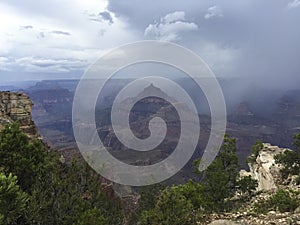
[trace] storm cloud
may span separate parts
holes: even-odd
[[[133,30],[141,30],[145,27],[152,28],[153,32],[161,35],[160,30],[161,22],[153,22],[159,21],[166,15],[179,11],[184,12],[186,20],[197,25],[199,27],[192,32],[181,35],[177,42],[191,49],[201,56],[211,67],[218,77],[222,77],[235,78],[235,77],[244,79],[249,83],[259,83],[270,86],[297,86],[300,82],[300,66],[299,62],[300,54],[300,29],[298,29],[300,18],[300,0],[282,1],[274,1],[268,0],[264,1],[254,0],[236,1],[226,2],[218,0],[213,2],[192,0],[182,1],[176,0],[169,4],[169,2],[155,0],[150,2],[131,0],[125,2],[114,0],[109,0],[108,9],[112,11],[117,17],[125,19],[128,21]]]
[[[2,28],[0,35],[1,64],[6,71],[18,69],[19,73],[26,69],[25,65],[20,64],[20,59],[31,57],[35,60],[51,59],[56,66],[46,67],[50,69],[63,68],[67,71],[83,71],[87,65],[109,49],[125,43],[147,39],[166,40],[178,43],[192,50],[202,57],[211,68],[217,77],[223,78],[244,80],[245,85],[259,85],[271,87],[282,87],[293,88],[298,87],[300,80],[300,29],[298,28],[300,20],[300,0],[285,0],[281,1],[265,0],[223,1],[219,0],[209,1],[187,0],[161,1],[157,0],[149,1],[133,0],[121,1],[117,0],[99,1],[94,0],[88,1],[53,1],[47,0],[40,2],[29,0],[23,3],[13,0],[0,4],[0,19],[12,21]],[[74,68],[73,62],[85,62]],[[32,66],[32,70],[36,69],[40,73],[40,67]],[[62,5],[69,9],[60,9]],[[0,80],[2,75],[0,70]]]

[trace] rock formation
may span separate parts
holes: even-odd
[[[243,170],[240,173],[241,177],[250,175],[253,179],[254,179],[258,181],[258,191],[262,191],[275,190],[282,184],[282,182],[280,174],[280,166],[275,163],[275,158],[274,160],[275,155],[279,154],[285,151],[290,151],[290,149],[282,148],[277,147],[279,146],[273,146],[269,143],[265,143],[264,145],[263,143],[263,148],[259,153],[257,157],[254,161],[249,163],[250,172],[247,172]]]
[[[296,225],[300,224],[300,207],[293,211],[289,212],[270,211],[265,214],[260,214],[254,213],[255,204],[260,203],[268,199],[278,190],[289,190],[294,193],[299,193],[300,189],[300,185],[296,185],[296,183],[291,182],[287,182],[287,180],[292,181],[291,177],[284,181],[280,174],[281,167],[275,163],[274,157],[278,154],[291,150],[286,148],[282,148],[266,143],[264,143],[262,148],[256,158],[253,154],[249,164],[250,171],[248,172],[244,170],[240,171],[240,176],[250,176],[258,181],[258,190],[255,195],[250,198],[240,209],[238,212],[225,213],[221,214],[214,214],[210,215],[210,220],[198,224],[221,225],[261,225]]]
[[[33,103],[32,102],[26,94],[18,92],[0,92],[0,129],[4,127],[5,125],[6,124],[14,122],[18,122],[19,123],[21,128],[25,133],[31,137],[37,137],[37,129],[32,119],[32,115],[31,115]]]

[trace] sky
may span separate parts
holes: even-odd
[[[110,49],[127,43],[144,40],[162,40],[176,43],[192,50],[205,60],[217,77],[226,78],[237,78],[272,86],[298,87],[300,82],[300,0],[234,0],[230,1],[218,0],[174,0],[170,1],[162,0],[128,0],[124,1],[116,0],[21,0],[0,0],[0,82],[45,79],[67,79],[80,78],[87,67]]]

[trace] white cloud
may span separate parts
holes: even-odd
[[[172,13],[168,14],[162,18],[161,19],[159,23],[149,24],[149,25],[145,30],[144,35],[148,37],[154,38],[159,40],[170,41],[175,41],[180,39],[180,33],[185,32],[198,30],[198,25],[194,23],[185,21],[185,13],[181,11],[177,11]]]
[[[171,13],[166,15],[165,17],[161,18],[161,22],[166,23],[170,23],[178,21],[181,21],[179,20],[184,21],[185,19],[185,12],[181,11],[177,11],[173,13]]]
[[[191,0],[189,4],[181,0],[176,0],[171,5],[168,1],[114,0],[44,0],[40,1],[32,0],[22,1],[18,0],[0,1],[0,58],[0,69],[12,70],[17,78],[22,78],[24,70],[53,72],[62,71],[74,71],[76,62],[83,69],[109,49],[118,45],[147,38],[174,41],[180,40],[180,44],[191,49],[203,57],[212,68],[219,74],[229,74],[233,76],[256,76],[260,75],[280,77],[284,74],[283,80],[295,78],[299,72],[299,30],[295,21],[299,21],[300,14],[296,12],[300,5],[300,0],[275,1],[270,5],[268,1],[252,0],[235,1],[231,3],[217,0],[212,3],[208,1]],[[47,60],[51,60],[55,66],[40,66]],[[0,81],[4,79],[11,79],[4,73],[0,75]],[[284,10],[293,10],[295,13],[280,13]],[[41,77],[43,73],[37,73],[29,76]],[[49,78],[61,76],[69,76],[54,74]],[[217,21],[212,27],[211,19]],[[273,26],[275,22],[279,26]]]
[[[220,7],[215,5],[216,6],[213,6],[209,8],[208,8],[207,12],[204,17],[206,19],[216,18],[219,17],[219,18],[222,17],[223,17],[223,13],[221,8]]]
[[[72,60],[68,59],[50,59],[31,57],[24,57],[16,60],[16,65],[18,65],[23,71],[28,72],[44,72],[53,73],[68,72],[77,71],[81,69],[83,67],[87,65],[87,62],[83,60],[73,59]]]
[[[9,58],[4,57],[0,57],[0,72],[1,70],[4,71],[11,71],[10,66],[11,66],[11,62],[10,62]]]
[[[300,0],[293,0],[293,1],[288,3],[287,8],[290,9],[296,8],[300,6]]]
[[[117,18],[115,18],[113,14],[106,10],[106,1],[91,0],[87,1],[76,0],[72,1],[66,0],[46,0],[38,3],[33,0],[29,0],[21,4],[16,0],[12,0],[7,2],[0,2],[0,57],[5,57],[0,59],[0,65],[2,69],[19,71],[56,73],[61,72],[67,72],[77,70],[84,70],[89,64],[93,62],[107,50],[118,45],[137,40],[135,33],[128,29],[126,23]],[[89,15],[99,15],[104,20],[97,23],[90,20]],[[51,62],[48,67],[41,64]],[[60,7],[63,3],[64,7]],[[67,12],[64,8],[68,8]]]

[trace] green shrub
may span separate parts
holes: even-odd
[[[141,189],[140,195],[141,195],[139,208],[141,211],[153,209],[156,204],[160,195],[161,192],[164,188],[164,186],[160,184],[154,184],[152,185],[146,186]]]
[[[244,177],[240,179],[237,183],[237,185],[238,191],[239,191],[243,194],[248,194],[246,195],[251,196],[256,189],[258,185],[258,182],[255,180],[249,175],[249,176]]]
[[[2,225],[17,224],[19,224],[18,219],[23,216],[26,209],[26,205],[28,200],[28,195],[24,192],[21,189],[19,185],[17,185],[17,177],[12,175],[11,172],[7,177],[4,173],[0,172],[0,221]]]
[[[286,151],[283,153],[276,155],[275,158],[276,163],[280,164],[284,167],[281,170],[282,176],[285,178],[289,176],[287,175],[296,175],[300,174],[300,134],[295,134],[294,137],[294,143],[293,143],[296,148],[296,150],[294,151]]]
[[[255,162],[255,161],[258,156],[260,152],[263,148],[263,144],[261,140],[257,140],[255,144],[252,146],[251,151],[251,156],[247,157],[246,161],[247,163],[251,163]]]
[[[285,178],[289,176],[287,175],[296,175],[300,173],[300,155],[298,152],[294,151],[288,151],[288,150],[283,153],[279,154],[275,156],[275,162],[282,165],[283,167],[281,170],[282,176]]]
[[[299,202],[297,198],[293,196],[292,197],[290,192],[285,190],[278,190],[275,194],[268,199],[264,201],[255,204],[254,207],[254,212],[258,213],[259,214],[264,214],[270,211],[274,210],[282,212],[292,212],[299,206]]]
[[[139,225],[196,225],[196,219],[194,213],[192,203],[184,195],[179,192],[176,188],[172,187],[173,188],[167,188],[163,191],[162,191],[156,204],[154,208],[150,210],[144,211],[141,214],[140,221]]]
[[[251,149],[251,153],[253,154],[256,159],[257,157],[262,149],[263,149],[263,144],[261,140],[257,140],[255,144],[256,145],[253,145]]]
[[[77,225],[108,225],[108,224],[107,220],[103,217],[102,212],[102,211],[96,208],[85,211],[83,214],[82,214],[76,224]]]
[[[203,199],[205,200],[203,206],[206,212],[220,212],[229,211],[232,207],[230,199],[234,195],[236,191],[239,166],[238,161],[236,143],[236,139],[232,138],[225,134],[223,146],[221,150],[218,155],[212,163],[208,166],[206,170],[202,172],[202,184],[203,186],[202,191]]]
[[[254,212],[259,215],[261,214],[265,214],[269,212],[271,210],[271,206],[269,201],[263,201],[261,202],[255,203],[254,206]]]
[[[284,190],[279,190],[269,199],[271,205],[274,205],[275,210],[277,210],[281,212],[293,212],[297,207],[299,203],[297,199],[291,196],[289,192]]]
[[[80,164],[75,161],[71,165],[60,162],[58,154],[53,151],[47,151],[41,141],[29,139],[21,130],[18,124],[10,124],[0,131],[0,225],[10,224],[26,225],[51,224],[95,224],[99,225],[108,224],[121,224],[124,220],[123,210],[121,206],[121,201],[117,198],[110,199],[102,189],[99,176],[86,164]],[[9,174],[6,178],[5,174]]]
[[[6,125],[4,129],[0,131],[0,165],[3,169],[6,174],[12,173],[18,177],[18,185],[20,185],[22,189],[26,191],[30,189],[36,178],[42,171],[45,171],[45,166],[47,165],[46,156],[47,153],[41,141],[36,139],[37,140],[30,140],[28,136],[22,132],[18,123],[14,123]]]

